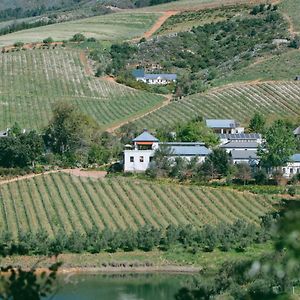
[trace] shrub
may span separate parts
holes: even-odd
[[[75,42],[82,42],[86,40],[86,38],[83,34],[79,33],[75,34],[70,40],[70,41]]]

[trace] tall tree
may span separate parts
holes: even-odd
[[[48,127],[46,128],[44,137],[46,145],[55,153],[63,154],[66,153],[75,153],[77,150],[86,148],[90,142],[93,136],[96,126],[95,122],[81,112],[80,112],[78,108],[71,104],[63,102],[59,102],[54,105],[53,110],[53,117]]]
[[[256,112],[253,117],[250,121],[249,126],[249,131],[252,132],[259,133],[263,133],[265,128],[266,121],[265,117],[261,114],[257,112]]]
[[[264,137],[265,141],[262,145],[258,150],[258,155],[261,160],[261,165],[269,170],[276,167],[284,166],[288,162],[290,157],[295,153],[297,145],[296,140],[290,127],[287,123],[282,120],[276,120],[272,125],[266,132]]]

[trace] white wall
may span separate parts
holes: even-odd
[[[291,163],[288,163],[287,166],[286,166],[282,168],[283,174],[284,177],[289,178],[293,177],[295,174],[300,173],[300,162],[295,162]]]
[[[147,170],[149,166],[150,161],[150,157],[154,157],[155,150],[125,150],[124,153],[124,172],[142,172]],[[134,161],[132,162],[130,161],[130,157],[133,157]],[[141,157],[143,157],[143,162],[140,161]]]

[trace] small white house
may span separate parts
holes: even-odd
[[[144,172],[149,168],[150,164],[153,160],[154,155],[156,150],[162,147],[168,147],[170,150],[170,154],[169,156],[171,160],[175,160],[178,156],[189,161],[193,158],[197,157],[199,163],[203,162],[205,158],[211,151],[205,147],[204,143],[196,142],[184,142],[164,143],[160,143],[158,139],[145,130],[144,132],[133,140],[133,146],[129,145],[125,146],[127,150],[124,150],[124,172]]]
[[[259,159],[257,155],[257,151],[255,150],[239,151],[241,150],[232,150],[230,153],[233,164],[238,164],[245,163],[250,165],[251,166],[255,166],[259,164]]]
[[[283,174],[284,177],[289,178],[290,178],[297,174],[300,174],[300,153],[293,155],[290,159],[290,160],[285,167],[282,168]]]
[[[136,80],[139,81],[143,82],[147,84],[154,85],[166,85],[171,83],[175,83],[177,80],[177,75],[175,74],[145,74],[144,70],[142,69],[137,69],[138,70],[134,70],[132,73]]]
[[[235,134],[244,133],[244,128],[239,126],[241,125],[240,124],[234,120],[228,119],[206,119],[206,126],[214,131],[215,133],[220,134]]]

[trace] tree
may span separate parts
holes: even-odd
[[[93,120],[88,117],[79,111],[78,108],[71,104],[64,102],[59,102],[54,105],[52,110],[53,112],[53,117],[45,131],[44,138],[47,147],[49,147],[54,153],[63,154],[67,153],[72,154],[76,153],[77,150],[82,149],[86,149],[93,137],[94,132],[97,128],[97,127]]]
[[[50,44],[54,42],[54,41],[52,37],[47,37],[49,38],[45,38],[43,41],[44,44]]]
[[[205,177],[210,177],[211,179],[224,177],[230,174],[231,168],[230,158],[228,154],[224,149],[216,148],[208,155],[204,163],[201,165],[200,170]]]
[[[244,182],[244,185],[252,178],[251,173],[251,167],[246,163],[236,164],[236,177]]]
[[[269,171],[273,168],[284,166],[288,162],[290,157],[295,153],[297,145],[296,140],[290,127],[287,123],[281,120],[279,120],[274,122],[270,128],[267,131],[264,137],[265,141],[262,145],[258,150],[258,155],[261,160],[261,165]]]
[[[263,133],[265,128],[266,121],[265,117],[261,114],[259,113],[255,113],[253,117],[250,121],[249,126],[249,132],[259,133]]]
[[[86,37],[82,34],[80,33],[76,33],[71,39],[70,41],[75,42],[81,42],[85,41]]]
[[[211,146],[215,146],[217,145],[219,141],[218,137],[212,130],[207,128],[202,121],[203,120],[196,120],[188,123],[184,125],[181,125],[177,128],[176,133],[176,138],[178,141],[187,142],[196,142],[196,141],[200,142],[200,141],[205,143],[206,145]]]

